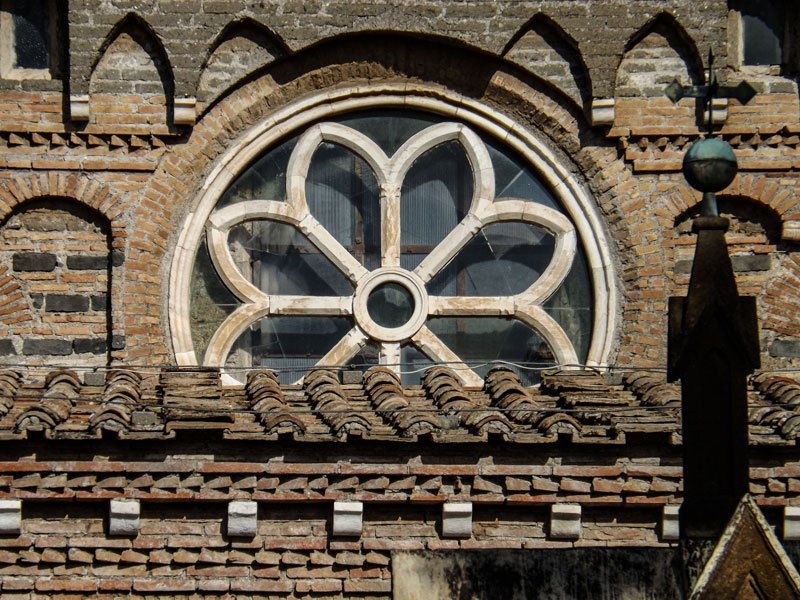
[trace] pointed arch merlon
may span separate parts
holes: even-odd
[[[628,39],[616,67],[614,87],[614,96],[627,95],[635,95],[637,85],[624,87],[626,79],[639,79],[639,87],[649,84],[658,86],[656,90],[651,90],[652,94],[662,93],[661,87],[667,86],[662,80],[689,79],[680,82],[686,84],[701,85],[705,82],[704,62],[694,41],[675,16],[667,12],[661,12],[649,20]],[[653,50],[662,52],[663,56],[656,61],[649,57],[649,64],[655,62],[659,65],[658,72],[636,72],[636,52],[646,45],[653,45]],[[627,72],[632,68],[634,73]]]
[[[585,109],[590,102],[592,95],[591,79],[577,40],[546,14],[539,12],[526,22],[508,42],[502,51],[501,56],[516,63],[551,83]],[[541,75],[539,67],[543,67],[546,62],[550,72],[555,64],[561,66],[561,72],[556,75],[551,74]]]
[[[202,65],[193,83],[194,95],[202,102],[209,102],[222,95],[225,91],[245,77],[262,67],[289,54],[291,50],[282,38],[261,22],[249,17],[229,22],[207,48]]]
[[[128,36],[150,57],[158,75],[158,82],[166,100],[168,120],[174,104],[175,90],[175,82],[172,66],[166,49],[160,37],[148,22],[136,13],[129,13],[114,25],[104,39],[91,66],[88,81],[88,90],[91,94],[93,84],[98,74],[98,70],[104,58],[123,34]]]

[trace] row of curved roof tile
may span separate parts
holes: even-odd
[[[217,370],[169,368],[156,373],[121,369],[108,370],[103,385],[84,385],[76,372],[64,369],[51,372],[41,381],[27,381],[22,370],[0,370],[0,439],[43,437],[47,439],[163,439],[175,437],[180,431],[215,430],[228,439],[322,441],[344,441],[355,438],[387,441],[480,442],[489,440],[523,443],[571,442],[622,444],[631,433],[660,436],[672,444],[680,441],[680,392],[678,386],[664,382],[659,373],[632,373],[616,384],[594,371],[563,371],[544,374],[540,387],[525,387],[512,369],[497,366],[486,375],[482,390],[465,389],[451,369],[439,366],[427,370],[418,386],[404,386],[392,370],[376,366],[363,373],[360,383],[343,383],[337,370],[311,370],[300,386],[281,386],[276,373],[269,370],[250,370],[243,387],[223,388]],[[772,374],[755,375],[750,396],[750,435],[752,444],[790,444],[800,437],[800,383],[792,379]]]

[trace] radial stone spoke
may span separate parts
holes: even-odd
[[[399,373],[401,358],[401,347],[399,343],[381,342],[380,359],[380,364],[386,366]]]
[[[449,367],[453,369],[455,374],[462,383],[464,385],[468,387],[482,387],[483,381],[478,375],[462,362],[460,358],[454,353],[434,334],[426,327],[422,327],[412,340],[425,354],[437,361],[447,363]]]
[[[395,267],[400,265],[400,247],[401,241],[400,218],[400,187],[395,185],[382,186],[381,195],[381,263],[383,267]]]
[[[350,252],[312,216],[308,213],[299,224],[299,230],[308,237],[321,252],[354,283],[355,283],[368,272]]]
[[[209,366],[223,366],[233,345],[239,337],[252,323],[268,314],[270,310],[269,302],[254,304],[246,304],[238,308],[226,318],[213,335],[208,345],[203,364]]]
[[[452,230],[416,268],[414,272],[427,284],[441,269],[445,267],[456,254],[469,242],[480,229],[482,225],[481,219],[470,213]]]
[[[430,296],[428,300],[428,311],[430,316],[465,316],[469,315],[480,316],[496,316],[513,315],[515,310],[514,299],[510,297],[477,297],[462,296],[458,297],[440,296]]]
[[[355,326],[324,356],[316,363],[320,366],[344,365],[351,358],[364,346],[368,339],[366,335]]]
[[[270,314],[279,315],[290,315],[305,316],[309,315],[320,316],[339,316],[352,314],[352,297],[318,296],[302,296],[274,295],[270,298]]]

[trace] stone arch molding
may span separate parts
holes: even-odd
[[[270,314],[350,314],[358,325],[319,362],[332,365],[345,360],[367,341],[365,330],[369,329],[359,297],[359,286],[370,287],[368,281],[406,277],[406,286],[419,292],[418,302],[427,315],[469,314],[463,298],[427,297],[424,285],[485,225],[502,221],[521,221],[541,226],[557,238],[554,259],[539,279],[517,296],[478,299],[480,315],[512,315],[533,328],[549,342],[559,363],[575,363],[578,357],[565,333],[540,306],[567,276],[580,237],[585,249],[595,300],[595,317],[587,362],[594,365],[607,362],[616,328],[617,302],[611,252],[596,205],[580,183],[540,140],[509,119],[473,100],[436,90],[407,90],[407,86],[391,84],[323,92],[279,111],[253,127],[218,160],[195,199],[193,208],[181,230],[170,274],[169,319],[176,362],[181,365],[223,366],[227,353],[239,335],[254,321]],[[467,215],[415,271],[399,274],[399,228],[382,227],[381,268],[370,272],[344,250],[310,213],[305,200],[305,177],[312,154],[322,141],[332,141],[347,147],[370,164],[379,182],[383,215],[398,220],[401,180],[415,158],[436,145],[456,139],[466,151],[475,177],[475,192]],[[227,232],[237,223],[263,218],[289,224],[305,235],[356,285],[355,297],[318,299],[319,307],[295,302],[284,296],[269,296],[251,284],[238,272],[227,248]],[[202,361],[194,353],[189,312],[190,285],[195,254],[205,234],[217,271],[230,290],[244,302],[217,330]],[[527,159],[549,185],[568,213],[569,219],[552,209],[532,211],[526,201],[510,199],[494,201],[494,177],[487,149],[471,128],[479,129],[503,141]],[[286,201],[252,200],[213,212],[216,202],[227,188],[254,159],[283,136],[318,121],[300,137],[289,164]],[[428,127],[408,141],[390,158],[373,142],[345,125],[323,122],[325,118],[351,111],[382,107],[404,107],[429,111],[462,123],[446,122]],[[442,361],[459,360],[424,326],[425,314],[420,322],[412,318],[403,337]],[[382,338],[387,356],[399,358],[400,340]],[[461,377],[466,385],[480,385],[480,379],[471,371],[463,370]]]

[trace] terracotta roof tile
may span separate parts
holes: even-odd
[[[450,368],[434,367],[424,374],[421,385],[403,386],[395,373],[384,367],[373,367],[356,379],[330,369],[312,370],[301,385],[280,385],[275,372],[259,369],[248,372],[245,386],[223,387],[218,369],[162,369],[155,377],[151,369],[109,369],[103,386],[82,384],[77,372],[63,369],[54,371],[42,380],[22,370],[0,370],[0,439],[22,439],[34,434],[50,439],[91,439],[110,434],[126,439],[168,439],[183,431],[218,431],[223,439],[275,440],[282,436],[305,442],[343,441],[353,438],[413,442],[426,435],[435,443],[485,442],[491,434],[512,443],[537,444],[560,442],[615,444],[625,443],[631,434],[665,436],[669,443],[680,443],[680,386],[665,383],[662,375],[650,372],[629,374],[621,380],[612,380],[594,371],[556,371],[544,373],[540,387],[525,387],[512,369],[498,366],[486,374],[483,389],[465,389]],[[763,373],[754,377],[750,401],[750,438],[753,445],[792,445],[800,435],[800,383],[783,375]]]

